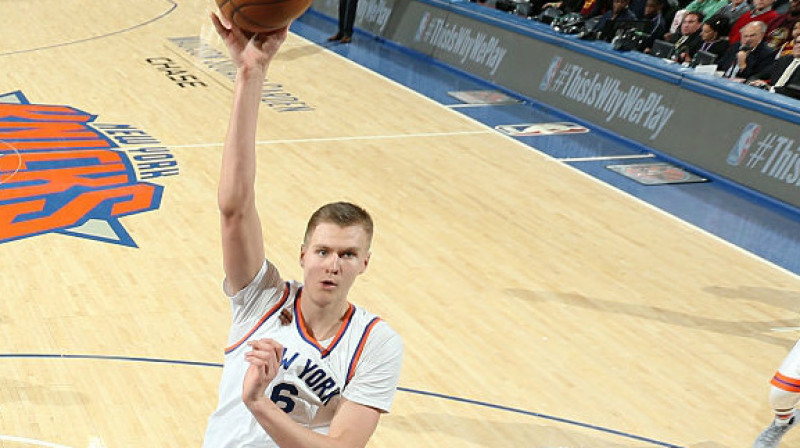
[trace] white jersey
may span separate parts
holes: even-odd
[[[249,364],[243,357],[250,349],[245,342],[270,337],[283,345],[284,352],[279,372],[266,391],[266,395],[297,422],[319,433],[327,434],[331,420],[342,398],[386,412],[390,410],[399,377],[402,354],[402,342],[397,333],[378,317],[361,308],[351,305],[336,335],[327,341],[316,341],[304,326],[299,304],[302,299],[302,284],[295,282],[281,282],[277,269],[265,260],[259,272],[249,285],[231,298],[233,317],[219,390],[219,405],[210,418],[203,446],[207,448],[278,447],[246,407],[241,399],[243,379]],[[280,318],[281,310],[289,310],[293,316],[290,324],[283,324]]]

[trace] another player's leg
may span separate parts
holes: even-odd
[[[800,422],[800,413],[795,409],[800,399],[800,380],[782,375],[779,370],[775,375],[772,381],[773,385],[770,392],[769,402],[775,413],[775,417],[771,425],[764,430],[758,437],[754,443],[752,448],[774,448],[778,447],[781,440],[786,433]]]

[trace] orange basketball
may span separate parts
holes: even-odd
[[[223,17],[231,23],[247,31],[254,32],[266,32],[275,30],[285,26],[305,12],[313,0],[215,0]]]

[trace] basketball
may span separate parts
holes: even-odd
[[[313,0],[215,0],[223,17],[231,23],[247,31],[254,32],[269,32],[284,27],[307,10]]]

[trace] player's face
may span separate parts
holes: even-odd
[[[309,297],[320,305],[338,301],[346,301],[348,292],[356,277],[366,270],[370,258],[368,234],[363,227],[358,225],[345,227],[330,223],[323,222],[318,225],[309,236],[301,250],[300,263],[304,271],[304,297]]]

